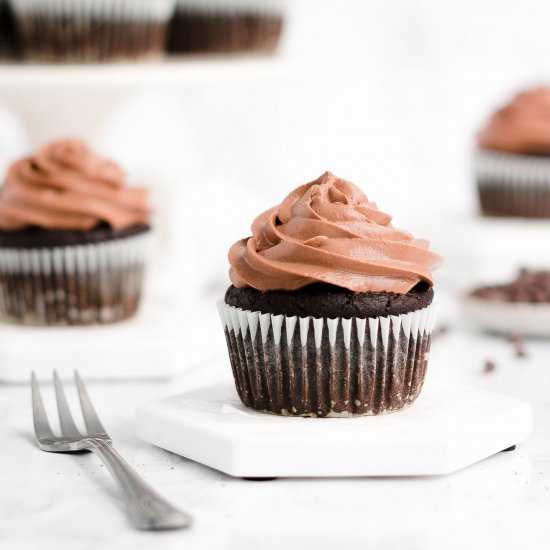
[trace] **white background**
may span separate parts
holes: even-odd
[[[471,248],[484,238],[482,259],[496,267],[504,255],[510,263],[517,262],[532,241],[539,265],[546,265],[547,230],[544,226],[507,225],[505,233],[475,221],[476,197],[469,164],[476,131],[492,110],[521,87],[550,82],[550,5],[547,1],[463,0],[291,0],[288,30],[278,59],[254,75],[225,69],[217,76],[189,78],[186,85],[171,83],[127,87],[74,82],[22,88],[0,68],[0,100],[18,111],[33,145],[74,132],[120,159],[134,179],[153,186],[158,236],[156,290],[183,290],[188,298],[211,291],[221,293],[227,281],[225,251],[234,240],[247,234],[251,220],[259,211],[280,201],[288,191],[328,169],[358,184],[370,198],[395,217],[395,224],[430,239],[446,261],[436,288],[451,288],[452,273],[473,274]],[[464,331],[450,309],[441,308],[452,331],[434,342],[430,373],[456,383],[465,382],[530,400],[535,410],[535,433],[516,453],[501,454],[449,477],[416,479],[284,480],[258,485],[235,480],[140,442],[134,434],[134,408],[144,401],[230,375],[226,359],[214,364],[195,365],[171,383],[91,384],[90,392],[105,422],[127,459],[160,490],[196,516],[196,528],[189,533],[139,534],[129,529],[114,487],[93,456],[63,457],[38,452],[31,440],[28,387],[0,388],[1,447],[0,452],[0,546],[4,548],[139,549],[204,548],[253,549],[366,547],[394,549],[546,549],[550,536],[549,383],[549,349],[546,341],[527,342],[528,358],[516,359],[507,341]],[[29,146],[4,115],[0,127],[0,157],[7,158]],[[489,359],[497,363],[495,373],[483,375],[483,363]],[[217,349],[224,346],[221,330],[210,344]]]
[[[289,190],[329,170],[358,184],[380,207],[393,215],[395,224],[432,240],[437,251],[448,259],[446,270],[457,271],[464,258],[454,245],[462,230],[451,224],[476,212],[477,204],[470,163],[476,133],[492,110],[518,90],[531,85],[550,82],[550,43],[547,23],[550,7],[543,0],[512,1],[362,0],[294,0],[289,3],[288,24],[278,58],[257,69],[238,71],[226,63],[218,75],[184,79],[186,84],[177,83],[177,72],[187,68],[173,67],[174,82],[167,78],[159,85],[151,75],[141,86],[70,81],[70,85],[29,86],[0,75],[0,100],[18,109],[34,145],[69,134],[81,135],[122,161],[133,178],[154,188],[161,253],[178,276],[158,280],[181,290],[182,279],[194,293],[207,287],[221,290],[226,280],[225,251],[233,241],[246,235],[254,215],[280,201]],[[173,262],[186,254],[186,266]]]

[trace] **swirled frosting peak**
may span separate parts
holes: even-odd
[[[18,160],[9,168],[4,185],[0,189],[0,230],[10,231],[31,227],[50,229],[88,230],[104,223],[115,229],[120,229],[148,222],[147,192],[144,188],[126,187],[123,173],[116,164],[93,153],[80,140],[63,140],[54,142],[42,148],[34,155]]]
[[[323,282],[358,292],[383,292],[406,293],[424,280],[430,287],[433,283],[431,271],[440,264],[440,258],[428,250],[428,241],[414,239],[409,233],[393,228],[390,216],[382,212],[355,185],[328,172],[315,181],[301,186],[288,195],[282,203],[257,217],[252,226],[252,236],[234,244],[229,252],[230,278],[235,287],[251,287],[261,291],[280,290],[295,290],[314,283]]]
[[[517,154],[550,154],[550,87],[540,87],[520,93],[493,115],[486,126],[478,135],[478,142],[481,148]]]

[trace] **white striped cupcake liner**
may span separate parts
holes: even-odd
[[[291,317],[235,308],[221,301],[218,307],[224,330],[237,391],[241,400],[246,406],[259,411],[292,416],[330,417],[382,414],[402,409],[411,404],[419,395],[425,377],[434,322],[434,309],[431,305],[423,309],[396,316],[369,318],[335,318]]]
[[[286,8],[287,0],[176,0],[176,12],[180,12],[211,15],[228,14],[247,14],[277,16],[282,16]]]
[[[0,248],[0,315],[4,320],[27,325],[81,325],[110,323],[127,319],[135,314],[139,306],[149,235],[140,235],[126,238],[92,244],[30,249]]]
[[[45,16],[64,17],[79,19],[105,19],[111,21],[143,20],[152,21],[167,21],[171,16],[175,7],[175,0],[82,0],[9,0],[12,7],[18,15],[41,14]]]
[[[92,1],[74,0],[10,0],[17,23],[17,28],[24,56],[30,59],[40,61],[93,62],[146,57],[159,57],[164,51],[167,28],[175,8],[175,0],[96,0]]]
[[[178,0],[174,16],[171,22],[168,36],[167,47],[169,51],[176,53],[233,53],[254,52],[273,53],[278,46],[284,25],[285,0]]]
[[[514,216],[536,218],[543,218],[550,217],[550,156],[523,155],[479,150],[475,158],[475,172],[482,212],[487,215],[500,216]]]

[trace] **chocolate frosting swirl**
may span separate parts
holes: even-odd
[[[116,164],[91,152],[84,143],[78,140],[64,140],[54,142],[44,147],[32,156],[21,159],[12,164],[0,192],[0,230],[11,231],[29,227],[40,227],[46,229],[88,230],[104,223],[115,229],[120,229],[148,222],[147,191],[143,188],[125,186],[124,174]]]
[[[516,95],[509,103],[497,111],[491,118],[486,126],[478,135],[478,143],[481,148],[511,153],[524,154],[550,154],[550,87],[540,87]]]
[[[282,203],[257,217],[252,226],[253,235],[234,244],[229,252],[230,278],[235,287],[251,287],[261,291],[280,290],[295,290],[314,283],[323,282],[356,292],[390,292],[405,294],[422,281],[433,286],[431,271],[442,262],[438,255],[428,251],[428,241],[414,239],[409,233],[393,228],[390,216],[382,212],[354,185],[327,172],[318,179],[294,190]]]

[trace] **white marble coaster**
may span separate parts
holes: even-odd
[[[522,442],[532,430],[532,414],[530,405],[517,399],[475,388],[428,380],[421,395],[411,408],[397,413],[376,417],[318,419],[281,417],[254,412],[242,406],[232,385],[208,386],[169,398],[144,404],[137,410],[137,434],[150,443],[236,477],[399,476],[434,475],[451,473]]]
[[[137,316],[130,320],[112,325],[81,327],[30,327],[5,324],[0,324],[0,383],[13,383],[28,382],[33,369],[42,380],[51,380],[53,369],[57,369],[62,378],[72,378],[74,369],[78,369],[85,380],[150,379],[161,379],[169,377],[194,361],[204,360],[207,348],[201,344],[202,333],[209,334],[205,327],[213,325],[219,330],[217,313],[213,302],[197,310],[162,297],[148,296]]]

